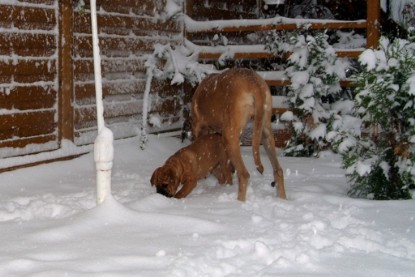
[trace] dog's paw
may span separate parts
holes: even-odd
[[[261,174],[263,174],[264,170],[264,167],[261,165],[260,165],[256,167],[257,171]]]

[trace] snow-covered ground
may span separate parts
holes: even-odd
[[[326,152],[319,158],[280,158],[285,173],[288,201],[275,198],[275,189],[270,186],[272,176],[270,166],[264,155],[262,159],[265,167],[264,177],[255,172],[250,147],[243,147],[244,158],[251,173],[251,182],[246,203],[236,201],[236,185],[223,187],[218,185],[213,177],[201,180],[195,190],[184,200],[169,199],[155,193],[149,182],[152,171],[183,144],[176,138],[150,136],[146,151],[139,150],[139,139],[130,139],[116,142],[112,183],[113,197],[96,208],[94,161],[91,153],[74,160],[38,166],[0,174],[0,276],[388,276],[413,276],[415,269],[415,201],[372,201],[347,198],[346,193],[348,188],[338,156]]]

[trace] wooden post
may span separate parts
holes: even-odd
[[[63,0],[59,2],[59,43],[58,49],[59,61],[59,76],[58,117],[58,139],[60,143],[63,139],[74,140],[74,114],[73,110],[74,92],[74,72],[72,52],[73,50],[73,23],[74,19],[73,14],[73,4],[71,0]]]
[[[193,17],[193,0],[186,0],[184,3],[185,7],[184,8],[185,14],[189,16],[189,17]]]
[[[377,48],[379,42],[380,36],[380,0],[367,0],[367,43],[366,48]]]
[[[185,15],[191,18],[193,18],[193,0],[188,0],[184,1],[184,8],[183,8]],[[186,39],[190,41],[192,40],[192,34],[187,32],[186,27],[186,25],[183,20],[183,39]]]

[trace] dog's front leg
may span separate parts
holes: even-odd
[[[196,186],[197,185],[197,181],[196,178],[192,177],[185,177],[183,181],[183,185],[181,189],[178,191],[174,197],[178,199],[186,197]]]

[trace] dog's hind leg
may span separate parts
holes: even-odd
[[[255,115],[254,121],[254,125],[252,135],[252,146],[253,156],[257,171],[263,174],[264,168],[260,158],[260,151],[259,149],[261,137],[261,132],[260,130],[264,127],[262,126],[263,122],[262,117],[258,118]]]
[[[238,179],[238,197],[237,199],[241,201],[245,201],[246,197],[247,187],[250,176],[244,164],[241,154],[240,148],[239,137],[231,134],[233,132],[227,132],[225,129],[223,135],[224,143],[228,156],[232,164],[236,170]]]
[[[285,189],[283,171],[280,165],[278,160],[277,155],[275,148],[275,143],[271,128],[270,123],[265,126],[263,130],[262,143],[266,151],[268,157],[273,167],[274,181],[277,185],[277,196],[283,199],[287,199]]]
[[[219,184],[222,185],[232,185],[232,172],[230,167],[232,167],[226,162],[221,162],[211,171],[212,175],[214,175],[218,181]]]
[[[253,156],[257,171],[263,174],[264,168],[260,158],[260,152],[259,148],[262,135],[261,131],[264,127],[264,112],[265,114],[264,107],[260,104],[264,102],[260,99],[257,99],[263,97],[256,96],[256,99],[254,99],[253,107],[255,112],[254,113],[253,119],[252,142],[252,146]]]
[[[220,153],[220,157],[218,165],[213,169],[211,173],[218,179],[219,184],[224,185],[232,185],[232,179],[233,167],[230,160],[229,160],[225,149]],[[223,149],[223,145],[219,145],[222,147]]]

